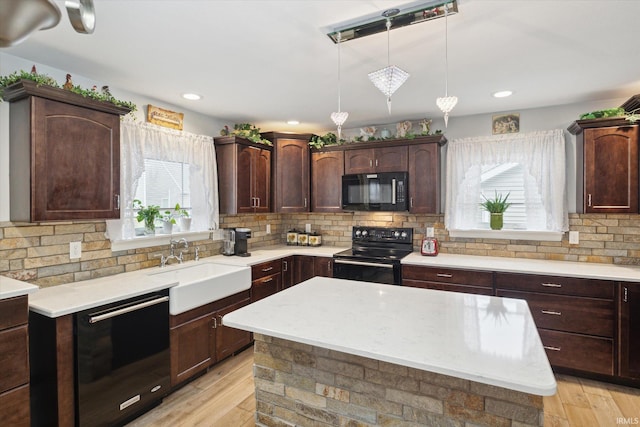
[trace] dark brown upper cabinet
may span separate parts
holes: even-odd
[[[214,138],[215,142],[217,167],[218,171],[219,210],[221,214],[258,213],[271,212],[271,165],[272,147],[267,145],[254,143],[244,138],[231,136]]]
[[[408,174],[409,178],[409,211],[412,213],[426,213],[435,214],[440,213],[440,200],[441,196],[440,179],[440,145],[437,143],[425,143],[409,146]]]
[[[34,82],[24,80],[5,89],[4,99],[11,102],[10,111],[10,214],[12,221],[26,221],[31,222],[67,220],[108,219],[120,217],[120,115],[128,113],[129,109],[106,102],[96,101],[62,89],[42,86],[38,87]]]
[[[345,174],[375,173],[378,172],[395,172],[406,171],[408,166],[408,150],[406,145],[398,145],[397,146],[379,147],[381,148],[353,149],[345,152]]]
[[[639,176],[638,171],[639,155],[638,151],[639,137],[638,125],[634,125],[624,119],[606,119],[579,120],[573,123],[567,130],[576,135],[576,168],[577,172],[576,183],[576,212],[581,213],[638,213]]]
[[[274,194],[274,211],[279,213],[310,212],[310,149],[308,143],[312,134],[295,134],[271,132],[262,133],[262,137],[272,142],[274,147],[273,168]]]
[[[342,212],[342,176],[344,173],[344,151],[340,150],[338,151],[332,151],[312,152],[311,157],[311,181],[312,185],[311,200],[311,209],[315,212]]]

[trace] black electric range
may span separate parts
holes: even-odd
[[[377,227],[365,227],[352,227],[352,247],[347,250],[334,254],[334,269],[333,274],[335,278],[401,285],[401,259],[410,254],[413,249],[413,228]]]

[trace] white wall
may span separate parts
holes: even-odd
[[[169,104],[110,86],[110,91],[117,99],[131,101],[137,105],[136,118],[143,123],[146,119],[146,105],[150,104],[174,111],[184,112],[184,130],[192,133],[213,136],[218,135],[221,128],[227,123],[221,120],[198,113],[186,110],[184,108]],[[0,222],[9,221],[10,216],[9,193],[9,117],[10,102],[0,102]],[[71,71],[64,71],[41,64],[35,63],[38,72],[48,75],[56,80],[60,85],[64,83],[67,72],[72,74],[73,83],[89,89],[94,85],[101,87],[110,83],[108,82],[98,82],[86,77],[76,75]],[[6,54],[0,53],[0,75],[5,76],[20,70],[30,71],[34,62]]]
[[[569,212],[576,212],[576,155],[575,136],[566,131],[567,127],[574,121],[578,119],[580,114],[603,109],[618,107],[628,100],[628,98],[606,100],[546,107],[542,108],[526,109],[458,117],[455,113],[455,109],[449,119],[448,128],[444,128],[444,120],[440,117],[433,117],[432,132],[438,129],[442,130],[449,141],[460,138],[492,135],[492,116],[496,114],[515,112],[520,114],[520,132],[528,132],[542,130],[563,129],[565,134],[567,163],[567,199]],[[395,135],[396,131],[396,123],[391,124],[375,125],[377,129],[376,136],[379,136],[380,129],[387,128]],[[442,184],[444,189],[444,182],[446,162],[446,145],[442,153]],[[359,129],[344,129],[344,137],[359,136]],[[413,132],[419,132],[420,128],[414,120]],[[444,207],[444,190],[442,194],[442,206]]]

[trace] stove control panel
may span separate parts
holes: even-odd
[[[412,243],[413,239],[413,228],[397,228],[375,227],[353,227],[352,234],[352,240],[359,242],[387,242],[408,243]]]

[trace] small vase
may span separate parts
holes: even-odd
[[[163,233],[166,234],[171,234],[172,232],[173,224],[170,220],[168,221],[164,221],[162,222],[163,226]]]
[[[181,231],[184,232],[189,231],[191,226],[191,218],[182,217],[179,219],[180,227]]]
[[[144,233],[146,235],[155,235],[155,225],[153,222],[149,223],[145,222]]]
[[[503,213],[490,213],[490,228],[493,230],[501,230],[503,226]]]

